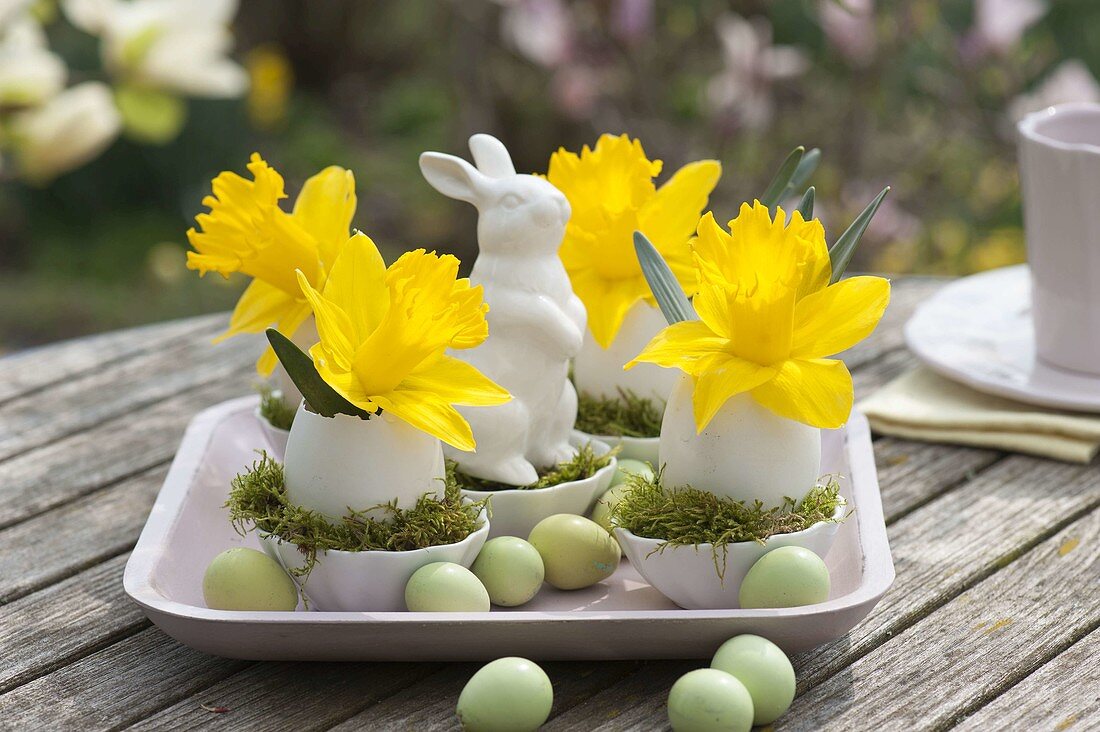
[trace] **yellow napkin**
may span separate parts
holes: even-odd
[[[856,405],[868,418],[873,429],[878,433],[923,441],[951,443],[1025,453],[1071,462],[1089,463],[1100,447],[1100,415],[1064,412],[1023,404],[999,397],[983,394],[944,378],[925,368],[917,368],[896,379]]]

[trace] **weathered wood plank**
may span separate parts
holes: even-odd
[[[1100,555],[1100,511],[1094,511],[901,633],[802,696],[776,726],[776,730],[909,730],[917,719],[922,727],[936,729],[952,725],[962,713],[1000,693],[1100,624],[1100,584],[1096,570]]]
[[[367,709],[334,728],[333,732],[351,732],[355,730],[429,730],[436,731],[460,729],[455,713],[458,696],[466,682],[480,666],[475,664],[451,664],[441,671]],[[541,664],[553,683],[555,700],[552,715],[570,709],[638,667],[640,663],[624,661],[589,664],[556,662]]]
[[[264,663],[251,666],[210,686],[201,689],[133,725],[134,730],[188,730],[211,727],[264,731],[277,727],[303,732],[328,729],[372,704],[414,684],[440,669],[441,664]],[[202,704],[225,707],[231,711],[215,717],[202,708]],[[139,664],[128,670],[136,676],[146,676],[148,664]],[[161,698],[179,698],[173,693],[164,693]]]
[[[0,693],[72,662],[149,624],[139,607],[125,595],[121,578],[127,556],[118,556],[40,591],[0,607],[0,655],[5,661],[0,667]]]
[[[207,384],[170,396],[162,401],[132,413],[125,413],[82,432],[63,438],[0,463],[0,527],[7,527],[47,510],[62,505],[111,483],[167,462],[175,453],[187,423],[197,411],[229,398],[247,393],[251,368],[238,364],[236,370]]]
[[[134,545],[167,472],[167,466],[161,466],[84,497],[0,531],[0,555],[5,559],[0,565],[0,606],[131,549]]]
[[[911,441],[886,437],[873,443],[885,518],[889,524],[966,480],[970,480],[1006,456],[1002,453],[989,450]]]
[[[206,341],[225,328],[227,321],[225,313],[184,319],[95,335],[84,338],[47,345],[11,354],[0,358],[0,405],[14,398],[105,367],[121,360],[162,347],[166,344],[181,339]]]
[[[151,628],[124,639],[0,696],[0,728],[15,730],[104,730],[119,729],[156,711],[166,699],[177,698],[197,691],[246,666],[247,662],[216,658],[194,651],[171,640],[156,629]],[[199,710],[201,720],[191,728],[220,725],[232,729],[232,717]],[[275,702],[289,706],[299,702],[282,696]]]
[[[61,438],[101,425],[106,421],[120,416],[136,414],[165,399],[201,385],[224,379],[236,378],[259,353],[260,341],[252,337],[239,337],[217,345],[188,341],[120,362],[116,366],[63,382],[49,389],[10,401],[3,408],[4,419],[0,424],[0,460],[7,459]]]
[[[976,712],[963,720],[957,729],[974,732],[1003,729],[1059,730],[1100,730],[1100,651],[1100,630],[1095,630]]]

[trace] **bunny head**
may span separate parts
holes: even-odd
[[[437,152],[423,152],[418,162],[426,181],[446,196],[473,204],[479,211],[478,232],[479,247],[484,251],[498,253],[520,252],[529,253],[557,253],[570,215],[570,207],[564,195],[545,179],[525,174],[517,174],[507,150],[499,140],[487,134],[475,134],[470,139],[469,144],[476,167],[461,158]]]

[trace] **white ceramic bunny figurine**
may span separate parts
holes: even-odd
[[[576,296],[557,253],[571,212],[566,197],[544,178],[517,174],[505,145],[487,133],[471,136],[469,144],[476,167],[455,156],[427,151],[420,156],[420,167],[426,180],[444,195],[473,204],[479,212],[478,231],[479,254],[471,273],[471,282],[484,286],[484,299],[489,305],[489,337],[480,347],[453,353],[510,391],[514,400],[501,406],[460,408],[471,425],[477,442],[476,453],[446,452],[469,475],[510,485],[523,485],[537,481],[537,471],[571,458],[577,451],[568,441],[576,418],[577,396],[568,376],[569,360],[580,351],[586,323],[585,307]]]

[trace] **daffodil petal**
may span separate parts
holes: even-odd
[[[733,396],[753,389],[776,375],[776,369],[769,367],[763,367],[748,361],[732,356],[714,360],[707,369],[696,377],[693,392],[693,409],[697,430],[701,432],[726,402]]]
[[[641,207],[638,216],[640,230],[650,239],[661,254],[668,260],[673,258],[690,261],[690,250],[689,241],[698,225],[700,214],[707,205],[709,196],[715,187],[721,175],[721,164],[715,160],[703,160],[687,164],[678,170],[670,179],[657,189],[655,195]]]
[[[330,302],[341,303],[355,331],[356,340],[361,343],[379,326],[389,306],[389,296],[386,284],[386,265],[374,242],[365,233],[357,232],[345,244],[333,264],[324,288],[324,298]]]
[[[596,342],[603,348],[610,348],[627,314],[633,305],[643,299],[644,284],[639,284],[636,279],[608,280],[596,276],[592,273],[578,273],[573,280],[574,290],[585,305],[588,317],[588,326]]]
[[[215,339],[213,343],[218,343],[232,336],[245,333],[258,333],[278,322],[289,311],[301,304],[281,289],[260,280],[253,280],[242,294],[235,307],[227,330]]]
[[[728,294],[725,288],[720,285],[708,280],[704,280],[699,283],[698,291],[693,299],[693,307],[702,320],[716,334],[728,340],[731,336],[730,327],[731,319],[730,304]]]
[[[351,171],[335,166],[330,166],[308,179],[303,186],[295,203],[292,216],[297,223],[317,239],[320,255],[325,267],[331,268],[341,249],[347,241],[351,224],[357,205],[354,176]]]
[[[278,331],[290,338],[294,337],[304,322],[313,314],[307,302],[294,301],[292,306],[276,324]],[[257,371],[261,376],[269,377],[278,363],[278,358],[273,350],[269,345],[257,361],[256,366]]]
[[[314,313],[319,336],[327,352],[331,354],[341,370],[349,372],[356,349],[351,340],[354,333],[353,326],[346,312],[325,298],[311,286],[304,274],[298,271],[298,278],[301,289]]]
[[[317,344],[310,351],[319,375],[334,390],[355,406],[368,412],[375,412],[379,406],[373,396],[364,391],[354,373],[332,368],[330,364],[324,359],[325,351],[322,344]]]
[[[424,391],[433,393],[453,404],[472,406],[493,406],[510,401],[512,397],[508,391],[491,380],[470,364],[452,357],[444,355],[428,364],[413,371],[398,385],[397,390],[406,391]]]
[[[825,358],[845,350],[870,335],[882,317],[890,300],[890,283],[883,277],[861,276],[847,279],[806,296],[795,307],[791,357],[795,359]]]
[[[649,363],[668,368],[678,368],[689,374],[695,374],[700,362],[718,354],[726,354],[728,341],[717,335],[703,321],[684,321],[666,327],[655,336],[639,355],[625,365],[623,369],[629,369],[640,363]]]
[[[810,360],[791,360],[783,362],[775,377],[753,389],[751,393],[756,401],[776,414],[814,427],[831,429],[839,427],[845,423],[850,415],[854,396],[851,375],[843,362],[838,360],[814,359]]]
[[[444,399],[433,393],[396,390],[386,395],[377,397],[376,401],[381,408],[418,429],[443,441],[459,450],[472,451],[476,448],[476,443],[470,426],[463,416]]]

